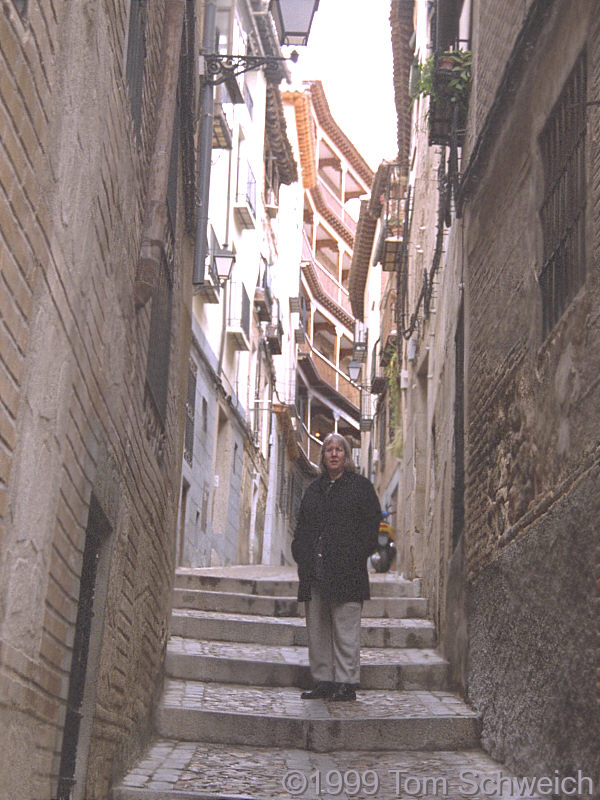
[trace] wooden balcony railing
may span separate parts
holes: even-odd
[[[354,236],[356,234],[357,222],[347,211],[339,198],[335,196],[326,183],[321,180],[319,184],[323,201],[328,209],[338,217],[338,218]]]
[[[329,361],[317,350],[311,347],[309,356],[312,360],[315,370],[321,381],[327,384],[345,398],[358,409],[360,400],[359,391],[351,382],[348,376],[346,375]]]
[[[309,262],[313,267],[316,277],[323,292],[349,314],[352,315],[352,311],[348,292],[331,273],[316,258],[312,252],[306,235],[304,234],[302,248],[302,257],[303,261]]]

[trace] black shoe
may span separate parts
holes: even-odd
[[[332,701],[352,701],[356,700],[356,692],[354,686],[351,684],[344,684],[342,683],[337,685],[335,691],[330,695],[329,699]]]
[[[335,689],[335,684],[328,682],[320,682],[312,689],[301,693],[301,699],[325,699],[330,697]]]

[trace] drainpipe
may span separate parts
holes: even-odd
[[[200,95],[200,129],[197,180],[198,189],[197,204],[196,244],[195,248],[193,282],[196,286],[204,283],[205,262],[208,250],[207,235],[213,129],[214,95],[214,88],[212,82],[208,80],[202,80]],[[216,27],[216,16],[217,0],[206,0],[204,22],[202,49],[202,53],[212,53],[215,47]]]
[[[181,44],[186,0],[167,0],[165,13],[156,115],[157,125],[154,147],[150,163],[147,207],[143,230],[141,249],[136,271],[135,288],[135,301],[138,308],[144,305],[151,296],[158,282],[165,244],[167,221],[167,206],[166,201],[168,185],[171,150],[174,127]]]

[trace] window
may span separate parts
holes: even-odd
[[[244,86],[244,90],[243,94],[246,107],[247,107],[250,119],[254,118],[253,117],[253,102],[252,95],[246,83]]]
[[[197,378],[197,368],[195,362],[190,362],[188,376],[188,380],[186,406],[186,413],[184,443],[184,458],[191,467],[193,456],[194,432],[195,406],[195,402]]]
[[[172,268],[163,255],[158,284],[153,294],[150,327],[150,335],[147,365],[146,382],[163,429],[166,421],[171,332],[172,294],[173,281]]]
[[[544,174],[544,196],[540,211],[543,237],[543,264],[539,277],[542,296],[543,330],[544,338],[548,335],[585,279],[585,217],[586,195],[585,143],[586,133],[586,57],[584,51],[578,59],[539,138]]]
[[[179,161],[179,149],[180,119],[181,109],[180,94],[178,90],[171,146],[167,191],[167,206],[169,219],[173,236],[176,234],[177,214],[178,165]]]
[[[283,435],[279,433],[278,438],[278,450],[277,473],[277,494],[279,510],[283,513],[285,508],[286,492],[285,456],[285,439]]]
[[[208,429],[208,418],[207,403],[206,398],[202,397],[202,430],[205,435]]]
[[[387,428],[387,403],[384,397],[384,402],[381,403],[379,415],[379,465],[381,471],[385,469],[386,454],[387,438],[386,440]]]
[[[126,80],[128,88],[135,133],[139,136],[141,131],[143,82],[144,65],[146,53],[146,0],[131,0],[130,11],[126,71]]]
[[[21,17],[25,16],[27,12],[27,8],[28,0],[13,0],[14,5]]]

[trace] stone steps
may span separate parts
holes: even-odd
[[[155,716],[157,741],[113,793],[114,800],[270,800],[323,797],[396,798],[402,795],[395,783],[402,769],[411,775],[458,779],[461,769],[494,772],[499,767],[478,750],[480,717],[458,697],[447,690],[448,664],[435,650],[435,627],[427,617],[427,600],[419,596],[421,582],[404,580],[393,574],[370,575],[372,599],[364,604],[361,632],[361,684],[356,702],[302,701],[299,690],[310,685],[303,604],[296,601],[297,581],[294,568],[244,566],[218,569],[181,569],[177,571],[163,695]],[[320,795],[313,781],[337,772],[375,776],[379,782],[375,792],[352,792],[350,787],[321,787]],[[460,797],[451,784],[424,788],[421,795],[436,799]],[[296,785],[282,783],[287,773],[293,774]]]
[[[171,679],[166,684],[162,701],[157,714],[157,732],[161,737],[206,742],[237,744],[260,743],[262,747],[295,748],[324,752],[353,749],[373,751],[394,748],[406,750],[433,750],[468,749],[477,746],[479,734],[479,717],[456,696],[446,692],[361,691],[356,702],[335,704],[320,700],[302,701],[296,688],[247,686]]]
[[[295,569],[282,567],[262,568],[268,570],[262,578],[256,578],[254,569],[244,566],[227,568],[230,573],[226,576],[213,568],[193,569],[178,568],[175,578],[175,589],[202,589],[210,591],[256,595],[297,597],[298,581]],[[371,594],[376,597],[420,597],[420,581],[404,579],[389,573],[370,573]]]
[[[396,800],[400,797],[423,797],[429,800],[462,800],[467,795],[459,793],[462,785],[473,797],[473,788],[464,781],[475,779],[480,786],[486,777],[493,780],[500,766],[480,750],[444,751],[432,752],[400,750],[377,751],[371,754],[356,750],[319,753],[299,749],[271,748],[159,739],[153,743],[146,755],[113,792],[113,800],[249,800],[286,800],[294,796],[312,800],[317,797],[316,780],[320,780],[323,798],[373,797],[377,800]],[[369,794],[339,791],[340,780],[353,790],[357,777]],[[405,785],[411,794],[402,792]],[[476,797],[485,797],[484,793],[478,792]]]
[[[255,645],[206,641],[172,636],[167,649],[166,668],[167,674],[176,678],[226,682],[260,686],[282,686],[311,687],[307,648],[294,646]],[[439,690],[445,688],[447,677],[447,662],[431,649],[387,648],[366,648],[361,651],[361,689],[416,689]]]
[[[293,596],[252,595],[236,592],[209,591],[202,589],[183,589],[175,588],[173,594],[173,606],[179,609],[191,609],[275,617],[297,617],[303,614],[303,603],[299,603]],[[364,603],[364,614],[368,617],[401,618],[427,618],[427,599],[417,597],[374,597]]]
[[[171,633],[178,636],[219,641],[241,642],[287,646],[306,646],[307,642],[306,630],[304,619],[297,617],[259,617],[247,614],[229,614],[221,612],[177,608],[172,611],[171,624]],[[361,643],[363,647],[389,647],[430,648],[436,645],[435,627],[430,620],[418,618],[362,618]]]

